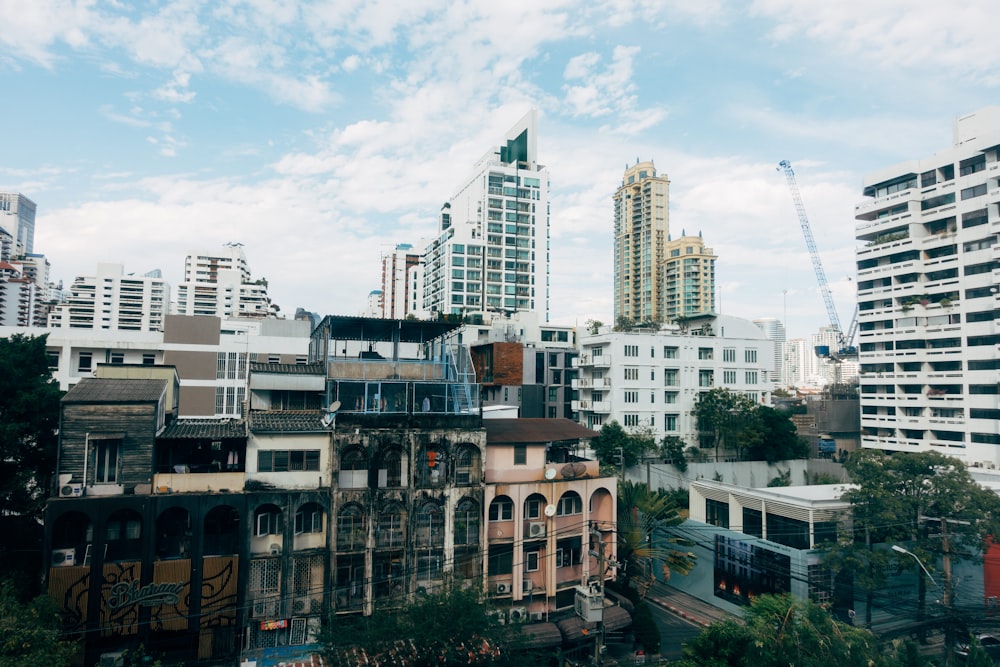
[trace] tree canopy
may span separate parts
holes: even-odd
[[[46,351],[46,335],[36,337],[16,334],[0,340],[0,406],[0,506],[6,513],[40,517],[55,468],[59,411],[60,391],[57,383],[51,378]]]
[[[476,588],[464,589],[457,585],[449,585],[430,594],[418,594],[401,607],[393,609],[378,609],[370,616],[335,616],[324,630],[321,638],[327,663],[336,667],[349,667],[400,664],[392,661],[392,656],[403,658],[413,667],[462,665],[531,666],[548,664],[548,653],[526,650],[518,625],[502,625],[491,615],[480,591]]]
[[[716,459],[728,451],[744,460],[764,460],[770,463],[782,460],[808,457],[809,445],[799,437],[794,423],[783,413],[768,406],[757,404],[744,394],[732,392],[725,388],[716,388],[699,395],[694,412],[698,426],[700,448],[714,450]]]
[[[673,664],[679,667],[803,667],[876,667],[902,665],[891,652],[883,652],[872,632],[838,622],[821,606],[810,601],[799,600],[787,595],[778,596],[764,595],[755,599],[740,621],[734,619],[712,624],[684,646],[684,659]]]
[[[57,611],[49,598],[44,595],[24,604],[19,600],[11,582],[0,582],[0,667],[21,667],[25,665],[45,665],[49,667],[68,667],[76,650],[76,645],[63,640]]]
[[[667,536],[664,530],[680,524],[683,520],[671,494],[663,491],[654,491],[644,484],[625,480],[618,485],[618,511],[617,522],[618,560],[626,565],[619,572],[619,580],[627,589],[631,582],[636,582],[641,595],[645,594],[654,582],[656,577],[655,567],[659,567],[663,578],[668,579],[672,571],[687,575],[693,567],[695,558],[690,549],[691,544],[680,538]]]

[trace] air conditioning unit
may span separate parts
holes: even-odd
[[[524,607],[513,607],[509,612],[508,618],[510,623],[524,623],[528,618],[527,609]]]
[[[511,584],[507,583],[500,583],[496,584],[496,593],[502,595],[511,594]]]
[[[530,617],[531,621],[536,622],[544,621],[544,612],[540,611],[530,612]]]
[[[80,483],[68,483],[60,486],[60,497],[79,497],[83,495],[83,485]]]
[[[68,549],[55,549],[52,551],[51,564],[54,567],[71,566],[75,565],[75,555],[76,551],[73,547]]]
[[[545,537],[546,531],[546,527],[544,522],[529,522],[529,529],[528,533],[530,538],[538,538]]]
[[[282,548],[280,544],[276,543],[272,543],[269,548],[270,554],[272,556],[281,554]]]
[[[529,579],[524,579],[522,582],[522,591],[529,594],[533,589],[533,582]]]

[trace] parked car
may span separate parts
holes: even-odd
[[[974,635],[975,639],[979,642],[989,657],[994,660],[1000,659],[1000,638],[991,634],[982,633]],[[956,655],[964,659],[968,656],[971,644],[967,641],[957,643],[955,650]]]

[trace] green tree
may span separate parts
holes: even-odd
[[[745,395],[732,392],[724,388],[716,388],[699,395],[694,411],[698,427],[701,449],[714,449],[716,461],[725,449],[739,449],[750,440],[754,440],[760,436],[752,431],[756,428],[756,404]]]
[[[635,436],[626,431],[615,419],[602,426],[598,436],[591,439],[591,446],[595,452],[597,458],[602,464],[617,466],[622,464],[627,467],[636,465],[650,445],[651,439],[641,435]],[[619,464],[619,449],[623,459]]]
[[[656,580],[655,569],[658,565],[663,578],[669,579],[672,571],[687,575],[694,565],[695,555],[689,550],[692,545],[689,541],[667,534],[667,530],[682,523],[684,519],[679,513],[673,497],[669,492],[650,490],[646,484],[624,480],[618,486],[618,507],[617,522],[618,560],[625,565],[619,569],[619,581],[627,590],[634,581],[642,598]]]
[[[809,601],[797,600],[788,595],[778,596],[763,595],[756,599],[745,613],[743,621],[729,620],[711,625],[684,647],[685,659],[675,664],[687,667],[785,667],[792,665],[799,667],[878,667],[898,664],[882,654],[875,636],[869,631],[837,622],[822,606]]]
[[[747,442],[745,448],[745,456],[751,460],[762,460],[772,463],[783,460],[807,458],[810,452],[809,444],[799,436],[795,425],[786,414],[768,406],[761,405],[755,407],[752,428],[745,429],[743,433],[744,438],[751,433],[755,436]]]
[[[367,663],[359,658],[359,651],[370,657],[395,651],[399,658],[414,667],[465,665],[546,665],[549,658],[547,653],[526,649],[518,625],[501,625],[490,615],[481,591],[449,585],[431,594],[419,594],[406,604],[396,609],[378,609],[370,616],[333,616],[320,637],[327,663],[336,667],[355,667]]]
[[[0,667],[21,667],[25,665],[44,665],[48,667],[67,667],[76,651],[76,645],[62,639],[60,635],[61,630],[57,611],[49,598],[43,595],[27,603],[22,603],[15,594],[13,585],[8,580],[0,583]]]
[[[5,513],[41,518],[55,468],[59,414],[60,391],[56,382],[51,378],[46,351],[47,335],[37,337],[15,334],[0,341],[0,394],[0,507]]]
[[[670,461],[673,466],[683,473],[688,469],[688,463],[685,454],[685,446],[684,442],[680,437],[672,435],[666,435],[662,440],[660,447],[660,456]]]

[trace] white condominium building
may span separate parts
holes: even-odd
[[[160,277],[124,275],[123,264],[100,263],[94,276],[77,277],[69,289],[66,301],[58,306],[49,314],[48,327],[132,331],[162,331],[165,316],[168,310],[170,291],[168,283]]]
[[[412,301],[409,297],[413,290],[411,282],[420,274],[410,270],[420,266],[421,260],[419,252],[415,251],[411,244],[405,243],[396,246],[393,250],[382,255],[382,266],[381,309],[377,316],[386,319],[403,319],[414,310],[409,307]]]
[[[222,317],[242,317],[263,318],[273,315],[265,278],[251,282],[251,275],[242,244],[230,242],[217,251],[189,252],[185,260],[185,279],[177,288],[176,313],[184,315],[204,315]]]
[[[528,310],[537,312],[548,321],[549,257],[549,177],[547,169],[537,162],[536,135],[537,116],[534,110],[524,116],[507,134],[503,145],[488,152],[475,166],[471,175],[441,210],[438,235],[424,250],[423,310],[432,317],[438,314],[458,315],[486,321],[495,313],[508,313]]]
[[[605,423],[615,420],[628,429],[649,426],[659,439],[666,435],[679,436],[688,445],[698,445],[697,425],[693,412],[699,394],[718,387],[746,395],[755,402],[769,404],[774,386],[774,344],[750,321],[730,316],[719,315],[696,319],[686,331],[675,327],[661,330],[603,331],[595,335],[581,333],[579,357],[574,361],[580,372],[572,387],[579,391],[579,400],[573,402],[573,410],[578,411],[581,424],[597,430]]]
[[[937,451],[961,458],[969,465],[995,466],[1000,463],[1000,318],[1000,243],[1000,108],[992,107],[955,120],[953,146],[927,158],[913,160],[869,174],[864,180],[864,201],[855,207],[858,275],[860,377],[862,442],[864,447],[903,451]]]

